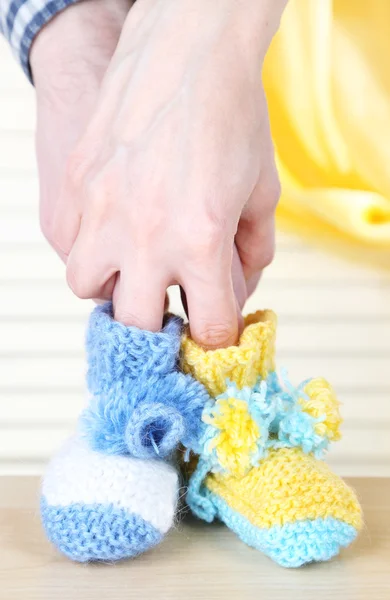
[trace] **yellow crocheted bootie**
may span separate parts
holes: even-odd
[[[321,459],[330,442],[339,439],[340,418],[337,400],[330,385],[322,378],[308,380],[294,389],[283,374],[281,383],[275,373],[274,350],[276,318],[272,311],[263,311],[247,317],[238,346],[212,351],[203,351],[187,334],[183,336],[181,357],[182,369],[191,374],[206,387],[211,397],[202,414],[203,428],[200,443],[201,452],[196,467],[189,480],[187,502],[197,516],[207,521],[219,518],[246,543],[264,552],[282,566],[296,567],[309,562],[327,560],[338,554],[341,547],[349,545],[362,525],[361,509],[354,493]]]

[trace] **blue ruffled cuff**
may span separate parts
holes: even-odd
[[[176,317],[168,317],[162,330],[157,333],[147,332],[134,327],[127,327],[115,321],[112,315],[112,305],[108,303],[95,309],[91,316],[87,333],[86,343],[89,369],[87,379],[91,400],[81,417],[81,428],[92,448],[110,454],[126,454],[141,458],[168,456],[180,442],[187,448],[197,452],[203,426],[201,418],[202,411],[209,397],[204,387],[190,376],[180,372],[178,365],[182,327],[182,320]]]

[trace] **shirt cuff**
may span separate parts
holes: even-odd
[[[4,34],[9,42],[13,52],[31,83],[32,83],[32,75],[29,62],[29,55],[32,43],[35,37],[44,26],[55,16],[70,5],[74,4],[80,0],[12,0],[9,4],[7,12],[3,17],[2,28]]]

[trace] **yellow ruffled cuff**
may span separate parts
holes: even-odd
[[[275,369],[274,362],[276,327],[277,318],[274,312],[270,310],[264,310],[245,317],[245,327],[237,346],[221,349],[206,351],[196,344],[189,336],[187,331],[183,336],[181,348],[181,367],[184,372],[190,374],[205,386],[211,396],[216,396],[226,391],[226,381],[234,382],[239,389],[247,386],[252,387],[260,376],[264,379]]]

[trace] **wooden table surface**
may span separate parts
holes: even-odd
[[[365,529],[353,546],[332,561],[295,570],[284,570],[256,551],[248,548],[221,524],[208,525],[186,517],[159,547],[134,561],[126,561],[112,565],[81,565],[70,562],[55,551],[46,540],[41,528],[38,510],[39,496],[39,482],[38,478],[4,477],[0,479],[0,600],[125,600],[134,598],[168,600],[247,600],[251,599],[294,600],[335,600],[390,600],[390,479],[353,479],[349,481],[359,494],[365,513]]]

